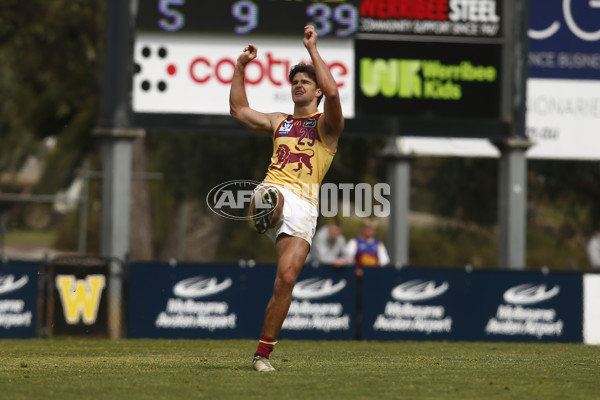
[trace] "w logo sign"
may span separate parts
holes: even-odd
[[[91,325],[95,323],[97,318],[102,292],[106,284],[106,279],[104,275],[89,275],[84,279],[76,280],[75,275],[57,275],[55,279],[56,288],[59,292],[65,318],[68,325],[76,325],[81,321],[86,325]]]

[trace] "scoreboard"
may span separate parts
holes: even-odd
[[[263,112],[292,112],[287,73],[293,64],[311,61],[302,43],[303,27],[313,25],[319,37],[318,48],[337,82],[345,119],[355,119],[347,125],[347,132],[355,123],[360,134],[376,135],[385,129],[372,125],[387,119],[397,119],[409,135],[490,137],[506,136],[507,118],[502,112],[507,84],[504,59],[507,28],[505,6],[519,0],[138,0],[135,12],[134,74],[132,78],[132,111],[139,124],[148,129],[164,124],[197,130],[209,118],[223,124],[229,117],[228,95],[236,59],[248,43],[256,44],[259,54],[247,69],[247,91],[252,107]]]
[[[209,32],[240,35],[255,34],[266,34],[297,35],[307,23],[313,25],[319,36],[349,37],[357,32],[359,19],[358,0],[325,0],[321,1],[305,0],[214,0],[210,1],[188,0],[155,0],[153,1],[141,1],[137,19],[137,29],[141,31],[173,33],[204,33]]]

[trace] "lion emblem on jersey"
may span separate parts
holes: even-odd
[[[308,175],[312,175],[313,169],[310,159],[315,155],[314,151],[312,149],[304,150],[312,152],[312,154],[303,152],[296,145],[295,148],[298,152],[292,152],[288,146],[284,144],[280,144],[276,151],[277,161],[275,165],[270,166],[270,169],[276,169],[283,170],[287,164],[297,164],[297,168],[292,171],[296,171],[302,170],[303,166],[309,170]]]

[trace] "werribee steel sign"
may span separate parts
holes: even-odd
[[[359,32],[366,33],[401,35],[424,35],[439,36],[493,38],[501,36],[501,1],[490,0],[368,0],[362,0],[360,6],[360,23]]]
[[[398,119],[403,136],[430,136],[505,137],[509,132],[507,117],[502,115],[501,102],[506,95],[503,90],[506,61],[502,59],[509,53],[502,50],[506,43],[502,0],[362,0],[360,7],[360,25],[355,44],[356,75],[355,96],[357,118],[375,116]]]

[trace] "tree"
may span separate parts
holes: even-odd
[[[0,90],[3,100],[0,104],[0,134],[3,144],[0,148],[0,170],[15,171],[27,156],[39,152],[41,139],[56,135],[60,154],[48,161],[53,174],[47,174],[41,182],[44,191],[56,190],[65,184],[79,155],[89,148],[88,136],[95,121],[96,101],[98,94],[97,65],[101,47],[103,12],[103,2],[92,0],[4,0],[0,5]],[[53,165],[55,161],[63,164]]]

